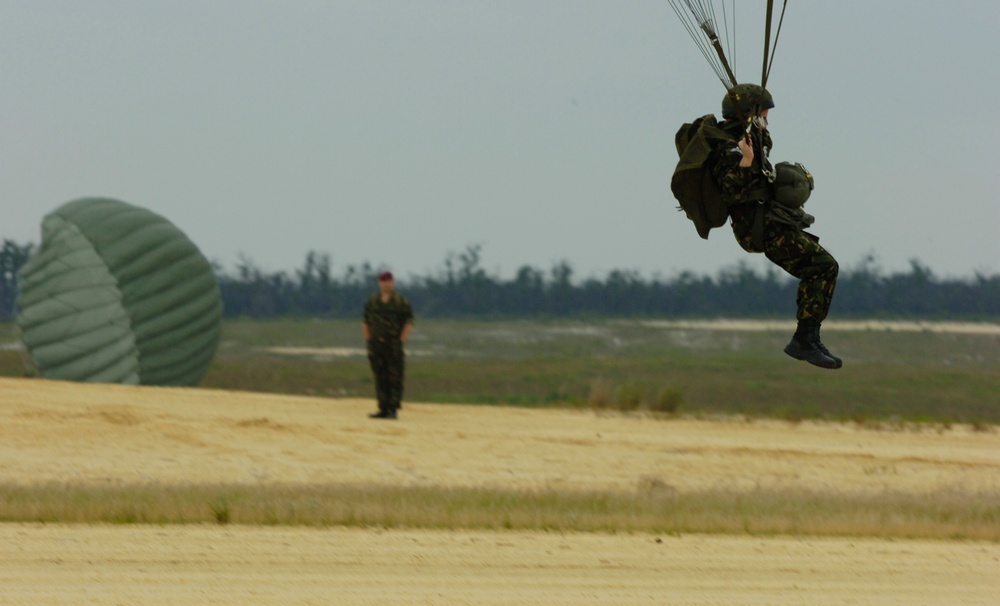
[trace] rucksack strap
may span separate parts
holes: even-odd
[[[721,194],[723,200],[729,205],[756,202],[763,202],[773,197],[770,187],[762,187],[740,195],[738,198],[725,193]]]
[[[752,241],[755,248],[763,253],[764,250],[764,219],[766,212],[766,205],[763,201],[755,205],[753,225],[751,232]]]

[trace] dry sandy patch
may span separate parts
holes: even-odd
[[[0,604],[198,604],[231,605],[266,604],[485,604],[604,605],[608,604],[749,605],[994,605],[1000,588],[1000,545],[875,540],[573,534],[494,532],[216,527],[85,527],[0,525]]]
[[[369,421],[373,402],[200,390],[86,385],[27,379],[0,379],[0,479],[7,483],[74,482],[95,484],[223,482],[380,483],[403,486],[561,487],[629,491],[653,479],[680,490],[790,486],[845,491],[1000,490],[1000,435],[966,429],[878,432],[839,424],[641,419],[580,412],[407,403],[398,422]],[[1000,591],[1000,545],[925,541],[525,533],[229,527],[142,527],[0,525],[0,603],[287,604],[596,604],[621,603],[742,604],[995,604]]]
[[[399,422],[377,422],[366,417],[375,407],[371,400],[294,397],[212,390],[87,385],[30,379],[0,379],[0,478],[8,482],[207,482],[380,483],[398,486],[420,485],[635,490],[643,481],[656,480],[679,490],[719,487],[740,488],[796,486],[815,489],[928,491],[946,488],[1000,490],[1000,434],[964,429],[878,432],[841,424],[681,420],[659,421],[637,417],[597,416],[593,412],[406,403]]]

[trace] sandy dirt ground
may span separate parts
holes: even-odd
[[[0,379],[0,482],[24,484],[57,481],[109,484],[144,482],[340,483],[373,482],[405,486],[563,487],[630,491],[653,480],[680,490],[795,486],[849,491],[890,489],[916,492],[947,488],[1000,490],[1000,434],[958,427],[946,430],[876,431],[838,424],[640,419],[580,412],[406,403],[398,422],[368,420],[374,402],[197,390],[84,385],[26,379]],[[1000,545],[989,543],[842,539],[624,535],[190,526],[180,527],[49,526],[0,524],[0,604],[884,604],[997,604],[1000,593]]]

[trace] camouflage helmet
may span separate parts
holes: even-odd
[[[758,105],[760,110],[769,109],[775,106],[772,96],[767,90],[756,84],[736,84],[724,97],[722,101],[722,114],[724,118],[738,118],[733,102],[732,95],[736,96],[739,101],[740,109],[744,116],[749,116]]]

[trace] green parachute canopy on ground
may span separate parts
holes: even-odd
[[[221,331],[222,303],[215,275],[209,263],[186,235],[166,219],[146,209],[108,198],[85,198],[69,202],[43,218],[41,246],[19,273],[18,323],[22,339],[36,369],[45,378],[76,381],[155,385],[194,385],[202,378],[215,354]]]

